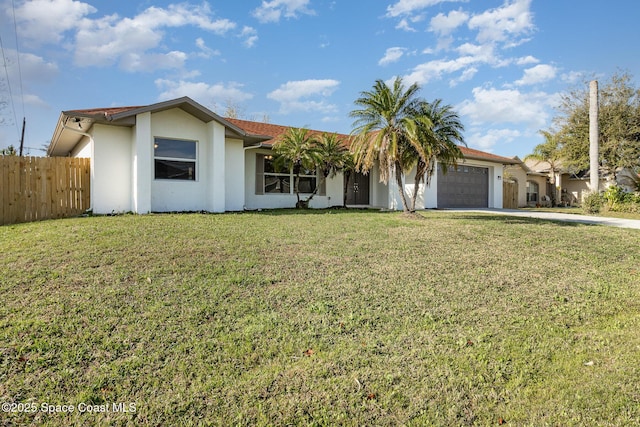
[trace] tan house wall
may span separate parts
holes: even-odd
[[[528,182],[529,180],[538,184],[538,204],[542,204],[544,196],[547,196],[547,178],[544,176],[531,175],[527,177]],[[528,206],[535,206],[537,203],[529,203]],[[524,191],[525,197],[525,206],[526,204],[526,186]]]
[[[511,179],[517,182],[518,188],[518,207],[524,207],[527,205],[526,200],[526,187],[527,175],[525,171],[519,165],[510,166],[505,169],[505,179]]]

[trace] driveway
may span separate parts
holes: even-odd
[[[478,212],[502,215],[526,217],[557,221],[562,221],[598,225],[602,225],[626,228],[640,229],[640,220],[636,220],[616,218],[598,217],[592,216],[571,214],[547,212],[542,212],[528,211],[509,209],[446,209],[450,211],[469,212]]]

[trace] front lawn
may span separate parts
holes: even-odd
[[[528,425],[533,426],[634,425],[640,417],[640,231],[474,213],[424,212],[425,220],[408,219],[400,214],[363,211],[286,211],[215,215],[188,214],[80,218],[0,227],[0,401],[4,402],[1,425],[297,425]]]
[[[606,217],[626,219],[640,220],[640,213],[634,212],[624,212],[612,211],[607,209],[603,209],[600,213],[596,214],[590,214],[585,212],[583,208],[579,207],[570,207],[566,208],[562,207],[558,207],[550,208],[541,207],[539,208],[518,208],[524,211],[545,212],[564,213],[568,214],[585,215],[601,217]]]

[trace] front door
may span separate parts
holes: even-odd
[[[347,187],[347,205],[369,205],[369,175],[365,175],[357,172],[351,174]]]

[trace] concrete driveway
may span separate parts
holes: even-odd
[[[527,211],[511,209],[446,209],[450,211],[488,213],[500,215],[516,216],[542,219],[547,220],[572,222],[596,225],[602,225],[626,228],[640,229],[640,220],[600,217],[581,215],[560,213]]]

